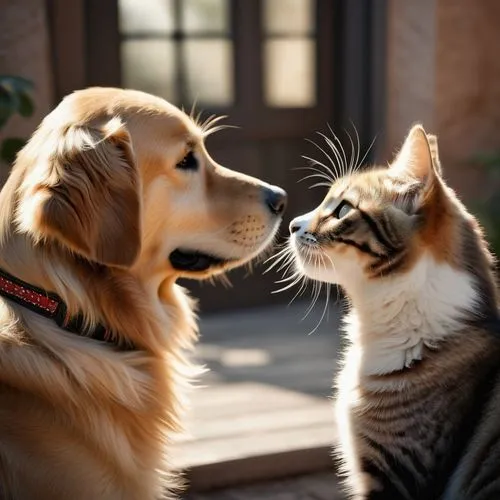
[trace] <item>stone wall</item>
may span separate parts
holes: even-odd
[[[486,182],[481,170],[474,167],[470,159],[478,153],[500,148],[500,58],[498,54],[500,47],[500,2],[496,0],[418,0],[389,0],[388,34],[386,152],[394,151],[402,141],[406,132],[412,123],[420,120],[426,128],[439,136],[441,155],[446,173],[452,185],[467,198],[477,196],[484,189]]]

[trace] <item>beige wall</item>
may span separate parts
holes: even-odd
[[[467,197],[476,195],[483,189],[485,181],[479,169],[474,168],[469,159],[477,153],[500,148],[500,2],[496,0],[389,0],[387,92],[387,151],[394,150],[403,138],[410,125],[416,121],[421,121],[428,130],[438,134],[441,154],[446,174],[452,184]]]
[[[430,130],[435,127],[434,118],[435,96],[434,92],[435,80],[436,8],[436,0],[390,0],[388,9],[387,58],[387,113],[386,118],[387,148],[392,152],[402,141],[405,133],[413,122],[420,121]]]
[[[0,73],[26,77],[34,82],[35,88],[34,97],[36,108],[34,116],[29,119],[14,116],[0,133],[0,138],[11,136],[28,137],[50,108],[52,103],[52,88],[51,67],[49,53],[49,39],[44,0],[0,0]],[[9,167],[2,165],[0,172],[2,181]]]

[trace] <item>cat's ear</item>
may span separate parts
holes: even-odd
[[[435,136],[428,136],[421,125],[415,125],[411,129],[400,151],[391,165],[391,171],[396,175],[403,175],[408,176],[418,181],[426,186],[432,185],[434,180],[440,173],[440,166],[438,154],[437,139]]]
[[[432,160],[435,171],[440,175],[442,175],[441,162],[440,164],[437,135],[427,134],[427,137]]]

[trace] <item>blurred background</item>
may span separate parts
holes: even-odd
[[[293,216],[312,209],[324,195],[324,189],[307,189],[312,182],[297,183],[306,173],[296,168],[308,165],[303,155],[326,161],[321,151],[304,139],[322,142],[316,131],[327,133],[329,124],[349,149],[351,144],[342,130],[358,131],[361,157],[368,151],[366,162],[388,162],[413,122],[422,121],[427,131],[438,135],[442,162],[448,182],[480,217],[496,250],[500,250],[500,8],[498,0],[9,0],[0,0],[0,129],[1,177],[5,179],[15,152],[47,112],[72,90],[94,85],[130,87],[157,94],[190,111],[193,104],[208,117],[212,113],[228,115],[227,123],[241,127],[218,133],[208,139],[208,149],[217,161],[284,187],[291,198],[282,234]],[[251,383],[236,391],[206,392],[194,414],[211,414],[216,423],[222,418],[220,407],[237,398],[241,415],[232,415],[240,438],[249,432],[249,440],[233,443],[216,424],[208,430],[198,421],[197,440],[183,466],[191,466],[202,455],[200,442],[209,443],[206,460],[200,466],[210,467],[198,484],[215,484],[229,469],[218,475],[210,465],[234,459],[235,449],[245,450],[240,455],[263,456],[270,442],[276,442],[276,422],[291,421],[278,408],[296,407],[295,430],[307,425],[312,442],[302,442],[300,460],[285,459],[289,472],[304,473],[304,464],[329,464],[331,414],[321,404],[330,393],[338,346],[336,305],[330,306],[330,323],[323,322],[313,338],[306,337],[322,313],[316,310],[307,326],[298,322],[306,306],[283,307],[296,292],[273,294],[277,274],[263,274],[259,265],[249,277],[246,270],[231,273],[232,288],[193,283],[186,284],[200,300],[202,341],[196,355],[213,369],[204,381],[213,387]],[[248,477],[269,476],[278,461],[272,459],[233,474]],[[249,426],[244,419],[272,408],[275,417],[261,422],[257,445],[253,433],[259,426],[255,418]],[[278,439],[281,452],[287,443],[301,441],[293,432]],[[321,448],[321,459],[303,455],[304,450]],[[307,415],[299,413],[304,406],[310,409]]]
[[[1,120],[0,138],[26,138],[49,110],[68,92],[91,85],[127,86],[157,94],[189,110],[193,104],[207,116],[213,113],[229,115],[227,122],[242,128],[225,131],[209,139],[209,149],[217,161],[285,187],[291,196],[288,219],[312,207],[324,193],[321,189],[308,190],[308,183],[296,183],[306,173],[294,169],[307,164],[301,155],[322,159],[322,153],[303,139],[320,140],[315,131],[328,132],[327,123],[342,137],[344,127],[353,135],[353,124],[359,133],[362,154],[376,138],[367,161],[388,161],[411,124],[418,120],[439,137],[444,169],[451,185],[473,204],[493,195],[491,179],[500,147],[500,30],[500,3],[495,0],[418,0],[152,0],[0,0],[0,74],[23,77],[32,82],[34,111],[28,118],[15,113],[8,121]],[[245,271],[233,274],[234,288],[189,285],[201,299],[202,311],[226,310],[288,301],[285,295],[271,295],[273,276],[261,277],[258,271],[240,287]],[[3,178],[9,169],[8,161],[2,165]],[[486,221],[492,234],[496,225]]]

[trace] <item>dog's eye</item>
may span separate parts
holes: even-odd
[[[178,163],[177,162],[176,168],[184,170],[196,170],[198,167],[198,162],[193,152],[194,151],[189,151],[183,159]]]
[[[344,200],[339,203],[333,214],[336,218],[340,219],[347,215],[350,211],[354,209],[354,207],[348,202]]]

